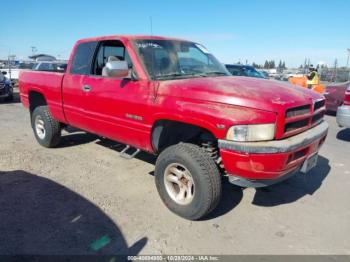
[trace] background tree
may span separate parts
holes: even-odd
[[[269,62],[266,60],[264,64],[264,69],[269,69]]]
[[[279,60],[278,68],[281,69],[282,69],[282,62],[283,61]]]
[[[256,68],[260,68],[260,66],[254,62],[253,61],[252,66]]]

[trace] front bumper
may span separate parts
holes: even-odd
[[[253,185],[258,182],[263,186],[269,185],[280,181],[298,172],[304,161],[312,154],[318,151],[325,139],[328,131],[328,124],[324,121],[318,125],[300,134],[282,140],[278,140],[263,142],[238,142],[223,140],[219,140],[218,145],[219,145],[221,157],[226,171],[229,176],[230,182],[238,184],[238,180],[245,181],[248,186],[257,187]]]
[[[337,112],[337,114],[336,119],[339,126],[343,126],[349,128],[350,128],[350,106],[344,105],[340,107],[338,107]]]

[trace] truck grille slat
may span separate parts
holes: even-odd
[[[324,114],[324,109],[325,103],[325,99],[314,102],[313,107],[309,104],[296,107],[287,109],[285,115],[286,120],[284,124],[284,136],[282,137],[287,137],[301,132],[308,128],[310,128],[315,125],[321,122],[323,118]]]
[[[285,125],[284,131],[285,133],[296,130],[297,129],[302,128],[308,125],[309,121],[309,119],[305,119],[301,120],[289,123]]]
[[[320,112],[322,113],[315,114],[312,118],[312,124],[314,124],[321,120],[323,118],[324,114],[324,112]]]
[[[314,103],[314,111],[316,111],[321,108],[324,107],[325,103],[325,100],[321,100]]]
[[[302,115],[307,114],[310,112],[310,106],[308,105],[303,105],[305,106],[294,107],[296,108],[291,108],[286,111],[286,118],[288,118]]]

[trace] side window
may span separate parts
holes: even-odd
[[[91,66],[93,57],[97,44],[97,42],[89,42],[85,43],[82,43],[76,48],[71,67],[70,71],[72,74],[89,75],[91,72]]]
[[[123,61],[127,61],[130,69],[131,67],[132,69],[132,63],[127,51],[122,42],[113,40],[109,40],[111,41],[104,41],[100,43],[94,62],[92,73],[95,75],[102,75],[102,73],[104,66],[105,66],[109,59],[113,59]]]

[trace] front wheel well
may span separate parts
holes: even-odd
[[[159,153],[168,147],[182,142],[190,143],[194,144],[201,145],[206,142],[211,142],[215,144],[217,143],[217,140],[213,134],[208,130],[204,128],[194,125],[186,123],[176,121],[168,120],[158,120],[154,125],[152,131],[152,145],[155,152]]]

